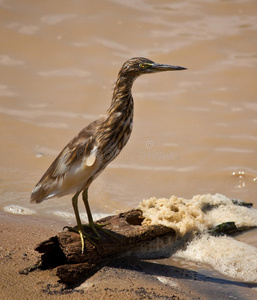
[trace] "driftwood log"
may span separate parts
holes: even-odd
[[[60,281],[68,285],[72,285],[80,283],[92,275],[103,266],[111,260],[132,251],[136,251],[142,247],[142,244],[146,244],[158,238],[164,241],[169,241],[175,240],[176,236],[175,231],[172,229],[161,225],[141,226],[143,219],[141,210],[132,210],[121,214],[107,217],[98,221],[97,224],[107,224],[103,227],[112,233],[113,237],[107,234],[101,232],[101,237],[100,241],[94,240],[95,246],[85,239],[85,250],[82,254],[81,247],[81,240],[77,233],[70,231],[65,231],[61,232],[56,236],[52,237],[38,245],[35,250],[42,254],[41,259],[36,268],[42,269],[57,268],[56,274],[60,279]],[[92,235],[91,229],[85,226],[85,231]]]
[[[83,254],[82,252],[80,236],[75,232],[65,230],[52,237],[47,240],[40,243],[35,250],[42,254],[39,262],[32,266],[20,272],[22,274],[27,274],[36,269],[51,269],[56,268],[56,273],[62,283],[72,286],[78,285],[91,276],[106,264],[112,260],[128,254],[141,252],[145,253],[145,250],[152,249],[153,245],[158,245],[158,252],[161,246],[170,245],[176,241],[177,237],[175,231],[171,228],[160,225],[152,225],[148,226],[142,225],[144,218],[140,210],[132,210],[121,214],[107,217],[97,221],[98,224],[103,224],[105,230],[109,231],[111,235],[105,233],[100,231],[100,240],[93,239],[94,245],[85,239],[85,250]],[[208,230],[210,235],[233,235],[254,228],[252,227],[245,227],[237,228],[234,222],[226,222]],[[253,204],[240,202],[233,200],[236,205],[245,206],[250,208]],[[85,232],[93,237],[94,234],[88,226],[84,227]],[[191,239],[189,234],[188,239]]]

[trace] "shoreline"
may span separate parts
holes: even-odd
[[[117,264],[108,265],[104,267],[86,281],[80,286],[72,290],[65,290],[63,285],[58,282],[58,278],[55,274],[55,270],[47,270],[41,271],[37,270],[26,275],[19,274],[19,271],[36,263],[40,255],[34,249],[38,243],[56,234],[66,224],[53,220],[45,219],[33,216],[22,215],[16,215],[0,212],[0,237],[1,241],[0,254],[1,267],[0,288],[0,299],[52,299],[54,295],[63,299],[69,299],[74,296],[77,299],[85,299],[85,295],[90,299],[205,299],[200,297],[195,296],[190,292],[181,292],[174,282],[174,289],[168,284],[163,283],[152,276],[138,270],[137,261],[133,260],[125,260],[121,261],[121,265]]]
[[[79,299],[157,299],[192,300],[197,299],[210,300],[215,298],[220,299],[225,299],[229,296],[239,299],[255,299],[257,293],[251,290],[246,284],[217,276],[206,276],[203,271],[198,272],[165,263],[165,259],[147,260],[131,257],[121,258],[106,265],[80,285],[72,289],[68,289],[62,284],[58,282],[59,278],[56,275],[56,270],[37,270],[25,275],[18,274],[20,271],[35,264],[41,255],[33,249],[42,241],[57,234],[66,224],[62,221],[58,221],[34,216],[9,214],[4,212],[0,212],[0,262],[1,266],[0,287],[0,299],[10,300],[35,299],[47,299],[60,298],[65,300],[72,298]]]

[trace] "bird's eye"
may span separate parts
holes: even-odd
[[[139,67],[144,69],[152,66],[150,65],[152,64],[145,63],[141,63],[140,62]]]

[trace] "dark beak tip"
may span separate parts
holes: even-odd
[[[177,70],[187,70],[188,68],[178,66]]]

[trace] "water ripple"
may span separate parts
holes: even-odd
[[[0,65],[9,66],[13,66],[24,65],[24,61],[12,59],[10,56],[6,55],[0,55]]]
[[[55,15],[47,15],[41,18],[41,20],[42,22],[50,25],[54,25],[61,22],[66,21],[66,20],[75,18],[78,15],[74,14],[57,14]]]
[[[219,148],[215,148],[214,151],[221,152],[227,152],[242,153],[254,153],[254,150],[252,149],[241,149],[237,148],[221,147],[217,147]]]
[[[58,76],[65,77],[86,77],[90,75],[90,72],[86,71],[87,70],[75,69],[55,69],[57,70],[43,71],[37,73],[40,75],[46,77],[60,77]]]

